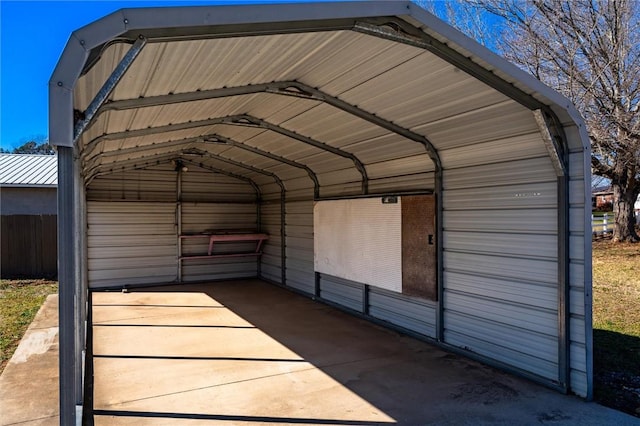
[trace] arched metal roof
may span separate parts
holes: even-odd
[[[521,149],[528,139],[539,137],[540,127],[531,111],[543,110],[551,127],[574,120],[582,128],[582,123],[568,102],[534,79],[474,43],[410,2],[374,2],[175,8],[123,9],[73,33],[51,80],[51,140],[54,145],[70,146],[75,141],[86,181],[106,171],[148,162],[151,156],[164,159],[199,156],[206,165],[208,153],[276,174],[284,182],[305,176],[315,196],[376,193],[376,188],[404,190],[408,181],[415,182],[413,188],[437,189],[437,175],[442,169],[466,165],[482,151],[497,158],[510,146]],[[552,144],[558,150],[567,150],[559,132]],[[492,141],[510,139],[509,145],[491,146]],[[530,155],[548,155],[543,150]]]

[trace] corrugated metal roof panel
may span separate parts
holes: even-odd
[[[0,154],[0,186],[16,186],[31,187],[36,186],[49,187],[53,187],[57,186],[57,155],[12,154]]]

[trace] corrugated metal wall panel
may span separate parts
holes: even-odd
[[[325,274],[319,274],[320,278],[320,296],[321,298],[356,311],[363,314],[363,298],[365,286],[363,284],[337,277]]]
[[[436,338],[436,303],[408,296],[374,287],[370,287],[369,300],[369,314],[373,317],[389,322],[395,325],[432,338]]]
[[[447,211],[444,215],[443,219],[445,232],[451,230],[459,231],[482,232],[502,232],[528,234],[537,234],[542,233],[557,234],[557,214],[555,209],[538,209],[506,210],[478,211],[473,210],[457,210]]]
[[[190,170],[182,174],[182,201],[205,202],[230,202],[234,203],[249,202],[255,203],[256,198],[256,194],[252,186],[247,182],[217,173],[213,173],[198,167],[188,165]]]
[[[522,244],[523,235],[515,233],[501,233],[493,232],[491,233],[479,231],[475,232],[467,231],[461,232],[450,230],[444,236],[444,244],[449,251],[453,251],[466,252],[478,254],[487,254],[506,255],[547,260],[554,260],[554,253],[557,248],[557,235],[533,234],[525,236],[530,243],[525,245]]]
[[[471,151],[448,158],[455,160],[453,165],[466,167],[446,170],[443,178],[444,194],[443,277],[444,295],[444,341],[551,380],[558,380],[558,331],[557,186],[555,172],[546,154],[539,136],[513,137],[525,145],[518,158],[508,158],[496,151],[497,158],[486,156],[483,147],[490,147],[491,153],[505,141],[498,141],[474,145],[475,155]],[[445,151],[463,153],[465,147]]]
[[[392,193],[395,191],[403,192],[404,191],[433,191],[435,186],[435,175],[432,171],[427,173],[413,174],[386,178],[382,179],[369,180],[369,192],[381,194],[384,193]]]
[[[587,343],[586,329],[588,321],[591,325],[591,277],[585,284],[585,265],[590,257],[590,253],[584,253],[591,240],[591,232],[585,232],[584,211],[591,211],[591,199],[586,199],[585,182],[585,153],[581,150],[570,153],[569,158],[569,177],[570,221],[574,221],[578,217],[583,218],[575,223],[570,223],[570,262],[569,266],[570,304],[570,374],[572,390],[580,395],[587,395],[588,391],[587,377],[592,365],[587,366],[592,360],[591,356],[587,356],[587,345],[592,346],[591,338]],[[577,128],[573,127],[564,130],[570,143],[580,140]],[[577,229],[579,224],[583,229]],[[594,349],[590,347],[589,352]],[[591,224],[586,224],[588,228]]]
[[[355,181],[357,182],[352,182],[328,186],[321,186],[320,191],[320,197],[329,197],[352,196],[357,196],[362,194],[362,181]]]
[[[182,234],[195,234],[207,231],[233,230],[250,231],[257,232],[257,204],[237,203],[218,203],[182,202]],[[182,259],[182,282],[188,282],[218,279],[255,277],[257,273],[257,258],[252,256],[233,258],[189,259]],[[182,252],[183,256],[206,254],[208,247],[208,239],[182,239]],[[255,250],[256,242],[241,243],[218,243],[214,245],[213,254],[248,252]],[[249,185],[243,185],[237,184],[237,188],[240,198],[255,198],[255,193]],[[218,198],[224,187],[212,186],[210,189],[212,198]],[[183,192],[184,198],[191,198],[187,192]]]
[[[520,135],[473,145],[458,147],[450,149],[443,149],[439,151],[440,157],[444,170],[479,165],[501,163],[530,158],[538,158],[543,157],[548,158],[548,153],[544,145],[538,132],[528,134]],[[515,145],[519,148],[516,150],[512,149]],[[487,176],[489,182],[492,176]],[[514,166],[513,170],[517,170]]]
[[[498,361],[521,369],[551,380],[557,379],[557,342],[556,338],[542,335],[538,335],[513,328],[504,327],[496,328],[495,324],[472,316],[464,316],[446,311],[444,320],[447,325],[446,342],[461,347]]]
[[[263,251],[260,261],[260,272],[262,277],[273,282],[282,283],[281,257],[281,207],[279,202],[277,203],[263,203],[261,206],[261,223],[262,231],[269,234],[269,240],[264,242]]]
[[[505,185],[515,185],[537,183],[546,181],[550,183],[550,177],[554,172],[553,166],[547,155],[543,157],[531,158],[504,162],[465,167],[464,169],[457,169],[450,171],[445,169],[443,172],[443,184],[445,190],[473,188],[480,187],[487,185],[488,180],[492,186]],[[482,175],[482,179],[477,178]]]
[[[93,180],[87,189],[87,201],[111,200],[152,201],[165,201],[170,202],[176,200],[176,175],[171,166],[164,165],[142,170],[135,170],[124,172],[119,172],[101,176]]]
[[[88,272],[89,284],[91,288],[125,285],[172,282],[177,279],[176,213],[175,203],[143,202],[89,201],[87,205],[88,211]]]
[[[487,210],[497,209],[501,210],[508,209],[555,208],[557,204],[557,183],[555,181],[541,183],[518,185],[484,187],[480,187],[465,189],[448,190],[444,207],[445,210],[462,209],[468,209],[468,205],[473,204],[475,209],[482,210],[486,213]]]
[[[315,282],[315,277],[313,263],[314,259],[313,254],[314,246],[313,233],[313,201],[308,201],[286,202],[286,254],[287,258],[286,267],[286,285],[310,294],[314,294]]]

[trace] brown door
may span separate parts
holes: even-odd
[[[420,195],[416,196],[401,196],[402,222],[402,292],[407,295],[419,297],[435,301],[438,299],[436,272],[437,267],[436,252],[436,234],[435,229],[436,208],[434,195]]]

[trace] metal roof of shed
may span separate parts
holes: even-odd
[[[11,154],[0,154],[0,186],[23,187],[57,187],[57,155]]]
[[[264,186],[274,174],[290,190],[292,180],[306,180],[304,186],[326,189],[324,195],[374,193],[376,186],[394,190],[388,179],[420,181],[420,187],[433,187],[433,172],[469,165],[479,154],[500,161],[505,155],[505,143],[526,148],[531,137],[539,141],[540,129],[532,111],[541,110],[557,123],[577,123],[584,133],[581,119],[567,100],[410,2],[343,3],[124,9],[74,32],[52,77],[51,143],[68,146],[76,141],[86,181],[101,174],[188,157],[205,165],[232,164],[233,171]],[[61,115],[63,102],[76,112],[75,131]],[[105,81],[116,83],[101,102],[98,95]],[[549,155],[536,150],[529,155]],[[127,70],[120,79],[118,69]]]

